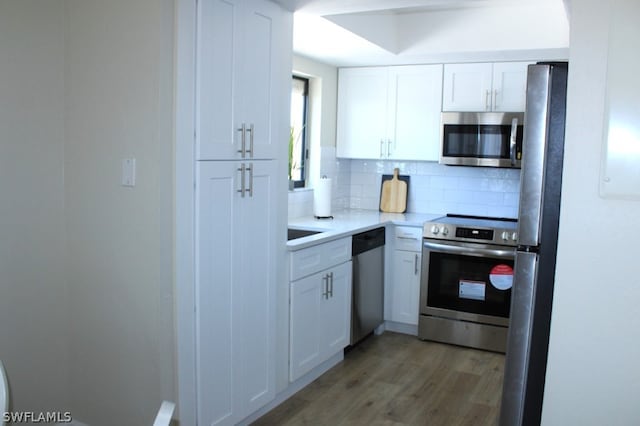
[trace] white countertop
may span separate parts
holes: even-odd
[[[384,213],[373,210],[359,210],[350,209],[333,212],[333,219],[317,219],[311,216],[297,218],[288,220],[288,228],[321,231],[321,233],[288,241],[287,245],[288,251],[293,251],[308,247],[319,243],[333,240],[389,224],[421,227],[425,223],[443,215],[441,214],[401,213]]]

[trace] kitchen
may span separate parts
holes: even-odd
[[[97,425],[112,409],[141,425],[162,399],[178,399],[179,388],[173,353],[172,231],[157,231],[171,228],[173,201],[169,190],[173,179],[160,171],[169,170],[182,153],[172,154],[170,119],[157,120],[138,111],[155,111],[159,117],[171,117],[170,85],[172,57],[162,46],[172,45],[171,27],[173,7],[148,0],[133,11],[129,6],[49,2],[46,14],[19,15],[28,28],[48,41],[47,55],[35,55],[37,65],[22,61],[9,70],[12,82],[29,93],[47,93],[51,102],[39,105],[47,111],[30,110],[38,118],[36,126],[24,110],[17,108],[7,111],[12,120],[3,123],[11,138],[32,141],[15,147],[15,158],[35,160],[43,179],[32,179],[17,162],[3,165],[7,182],[18,182],[7,191],[10,223],[16,223],[2,243],[7,255],[3,267],[2,320],[2,352],[14,389],[16,408],[70,406],[78,419]],[[638,206],[634,201],[599,197],[598,190],[608,43],[612,3],[576,2],[571,6],[570,85],[562,212],[549,367],[543,414],[544,424],[638,423],[638,413],[632,398],[637,392],[637,342],[630,337],[637,326],[633,300],[637,295],[633,247],[627,238],[627,230],[637,228]],[[140,181],[134,190],[111,187],[119,178],[120,157],[137,156]],[[45,74],[46,86],[34,86],[27,70],[58,70],[58,74]],[[50,212],[46,218],[35,216],[30,199]],[[64,68],[89,79],[66,78],[66,90],[61,82]],[[102,23],[107,15],[115,25],[86,28],[81,22]],[[38,129],[54,137],[56,144],[39,142]],[[601,292],[602,282],[614,283],[619,291],[610,294]],[[22,45],[17,52],[42,52],[37,44]],[[96,69],[83,62],[89,58],[111,65]],[[3,20],[2,31],[23,34]],[[35,312],[47,319],[46,324],[30,319]],[[584,315],[603,312],[603,302],[614,315]],[[65,179],[47,179],[65,170]],[[68,237],[66,255],[58,250]],[[188,413],[181,411],[179,417],[188,425]],[[124,105],[130,120],[117,113]],[[189,252],[177,250],[176,262]],[[136,27],[139,31],[122,33],[121,29]],[[92,38],[84,37],[99,29],[102,33]],[[20,94],[9,93],[10,99],[22,99]],[[583,230],[604,229],[603,235]],[[71,44],[64,53],[62,39]],[[580,247],[602,247],[584,252]],[[583,372],[599,370],[597,377]],[[38,148],[47,151],[46,162]],[[67,237],[57,234],[67,227]],[[19,324],[19,334],[9,324]],[[27,378],[38,375],[38,384]],[[67,29],[67,40],[59,29]],[[43,234],[42,228],[57,231]],[[42,303],[33,293],[41,293]]]
[[[332,165],[331,154],[336,155],[335,148],[329,155],[325,154],[322,159],[327,161],[319,166],[324,168],[322,174],[337,177],[339,185],[348,182],[347,192],[351,189],[351,196],[346,198],[352,209],[358,207],[376,211],[381,206],[379,189],[381,173],[390,173],[393,167],[400,167],[410,171],[411,182],[410,189],[416,184],[418,190],[414,189],[410,196],[409,204],[413,204],[409,211],[413,213],[436,212],[443,208],[448,209],[439,214],[452,211],[480,215],[491,215],[499,217],[517,217],[517,204],[519,181],[519,170],[505,168],[499,169],[478,169],[447,167],[434,162],[402,161],[403,158],[419,159],[421,154],[417,146],[429,146],[429,141],[437,141],[439,134],[440,109],[445,107],[440,105],[441,89],[439,83],[436,90],[430,90],[422,81],[430,81],[428,72],[436,72],[435,81],[441,81],[442,69],[436,65],[431,66],[360,68],[339,70],[338,109],[338,163],[335,167],[338,173],[331,169]],[[387,330],[394,330],[395,326],[414,335],[418,334],[415,329],[418,323],[418,286],[397,280],[408,279],[411,283],[411,277],[417,275],[420,254],[421,222],[425,220],[426,216],[408,214],[401,217],[388,217],[396,227],[387,225],[386,268],[388,274],[386,279],[385,304],[386,311],[384,317]],[[389,152],[380,153],[382,160],[358,160],[358,156],[363,154],[357,152],[357,148],[344,148],[344,144],[349,142],[346,138],[376,141],[376,137],[384,133],[384,114],[376,114],[376,110],[373,106],[378,99],[375,90],[380,86],[384,87],[384,73],[388,71],[390,77],[398,76],[397,85],[398,98],[395,119],[397,124],[395,138],[392,131],[390,136],[391,140],[404,139],[404,143],[411,139],[416,149],[399,155],[398,143],[389,144],[395,161],[388,160]],[[356,224],[366,223],[365,214],[358,215],[356,210],[345,212],[338,210],[335,221],[311,220],[303,217],[291,220],[296,217],[290,206],[289,226],[335,230],[335,227],[341,228],[353,217],[359,219]],[[517,81],[518,71],[522,76],[519,90],[523,93],[519,96],[523,99],[526,64],[512,63],[493,64],[494,74],[503,73],[504,65],[508,65],[510,82]],[[400,238],[406,239],[408,248],[408,239],[414,239],[418,245],[411,253],[393,250],[404,248],[398,245]],[[304,67],[312,62],[308,59],[295,57],[294,62],[294,71],[297,64],[302,64],[301,74],[311,74],[312,66]],[[291,282],[292,324],[297,323],[301,318],[294,313],[296,288],[299,284]],[[410,273],[402,274],[403,265],[397,263],[396,258],[411,255]],[[412,98],[401,92],[402,87],[406,87],[408,79],[413,90],[419,90],[419,95]],[[357,111],[350,115],[349,102],[355,97],[354,105],[368,112],[359,119]],[[433,120],[429,109],[425,110],[424,105],[429,97],[435,98],[435,116]],[[311,209],[315,204],[309,195],[302,193],[308,202],[301,202],[299,206],[308,208],[307,216],[311,216]],[[296,326],[292,325],[292,353],[291,358],[292,366],[296,359],[295,338]],[[412,107],[409,111],[401,107],[401,102],[407,97],[413,100]],[[364,158],[374,158],[378,155],[376,143],[371,143],[374,153],[364,154]],[[447,79],[447,73],[452,73],[453,66],[445,64],[445,83]],[[520,105],[507,107],[515,111],[524,109],[524,102]],[[468,69],[477,65],[455,67],[455,71]],[[340,174],[344,168],[350,166],[346,178]],[[408,135],[402,134],[408,126],[412,129]],[[485,306],[474,312],[489,312]],[[359,311],[358,303],[354,303],[353,311]],[[492,349],[505,351],[499,344]],[[361,198],[367,200],[367,204],[358,204]],[[413,238],[404,235],[415,230]],[[361,99],[368,99],[369,105],[365,106]],[[349,92],[350,98],[344,95],[354,86],[354,91]],[[323,69],[328,67],[316,64],[315,68]],[[413,286],[411,290],[401,290],[405,286]],[[454,342],[440,336],[440,341]],[[501,96],[499,101],[506,102],[506,96]],[[315,28],[305,21],[305,27]],[[505,199],[511,204],[506,206],[503,204]],[[290,200],[299,194],[290,194]],[[407,291],[414,296],[402,295]],[[410,228],[417,224],[411,222],[417,222],[419,228]],[[329,152],[333,147],[324,147]],[[353,294],[357,294],[355,283]],[[353,318],[352,323],[357,322],[358,318]],[[394,236],[394,229],[396,234],[404,233],[402,235]],[[359,84],[362,89],[355,91]],[[420,79],[410,79],[414,75]],[[420,123],[418,131],[415,123]],[[356,157],[351,160],[343,157]],[[354,83],[347,79],[353,77]],[[449,107],[454,110],[460,106]],[[385,141],[385,150],[389,150]],[[402,115],[409,115],[409,120]],[[382,122],[382,127],[375,124]],[[474,108],[485,108],[483,105]],[[465,344],[461,340],[456,343]],[[508,308],[508,298],[505,306]],[[499,78],[503,82],[506,78]],[[519,117],[521,124],[523,117]],[[431,215],[432,219],[438,215]],[[340,192],[339,186],[335,189]],[[507,120],[511,125],[511,119]],[[326,71],[325,76],[330,74]],[[363,79],[367,82],[362,84]],[[367,126],[374,129],[369,130]],[[389,97],[394,98],[393,94]]]

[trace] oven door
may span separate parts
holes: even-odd
[[[481,244],[454,242],[446,242],[423,239],[423,250],[420,304],[420,314],[474,322],[504,326],[508,326],[513,279],[515,248]]]

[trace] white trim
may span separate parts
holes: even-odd
[[[194,213],[195,193],[194,139],[195,129],[195,64],[196,0],[177,0],[176,5],[176,57],[175,80],[175,251],[175,285],[178,403],[180,424],[196,425],[196,398],[195,331],[195,295],[194,291],[195,273],[194,261],[195,257]]]

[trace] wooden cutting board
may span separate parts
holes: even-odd
[[[407,208],[407,197],[409,180],[409,176],[399,176],[399,168],[394,168],[394,175],[383,175],[381,183],[380,208],[380,211],[391,213],[404,213]]]

